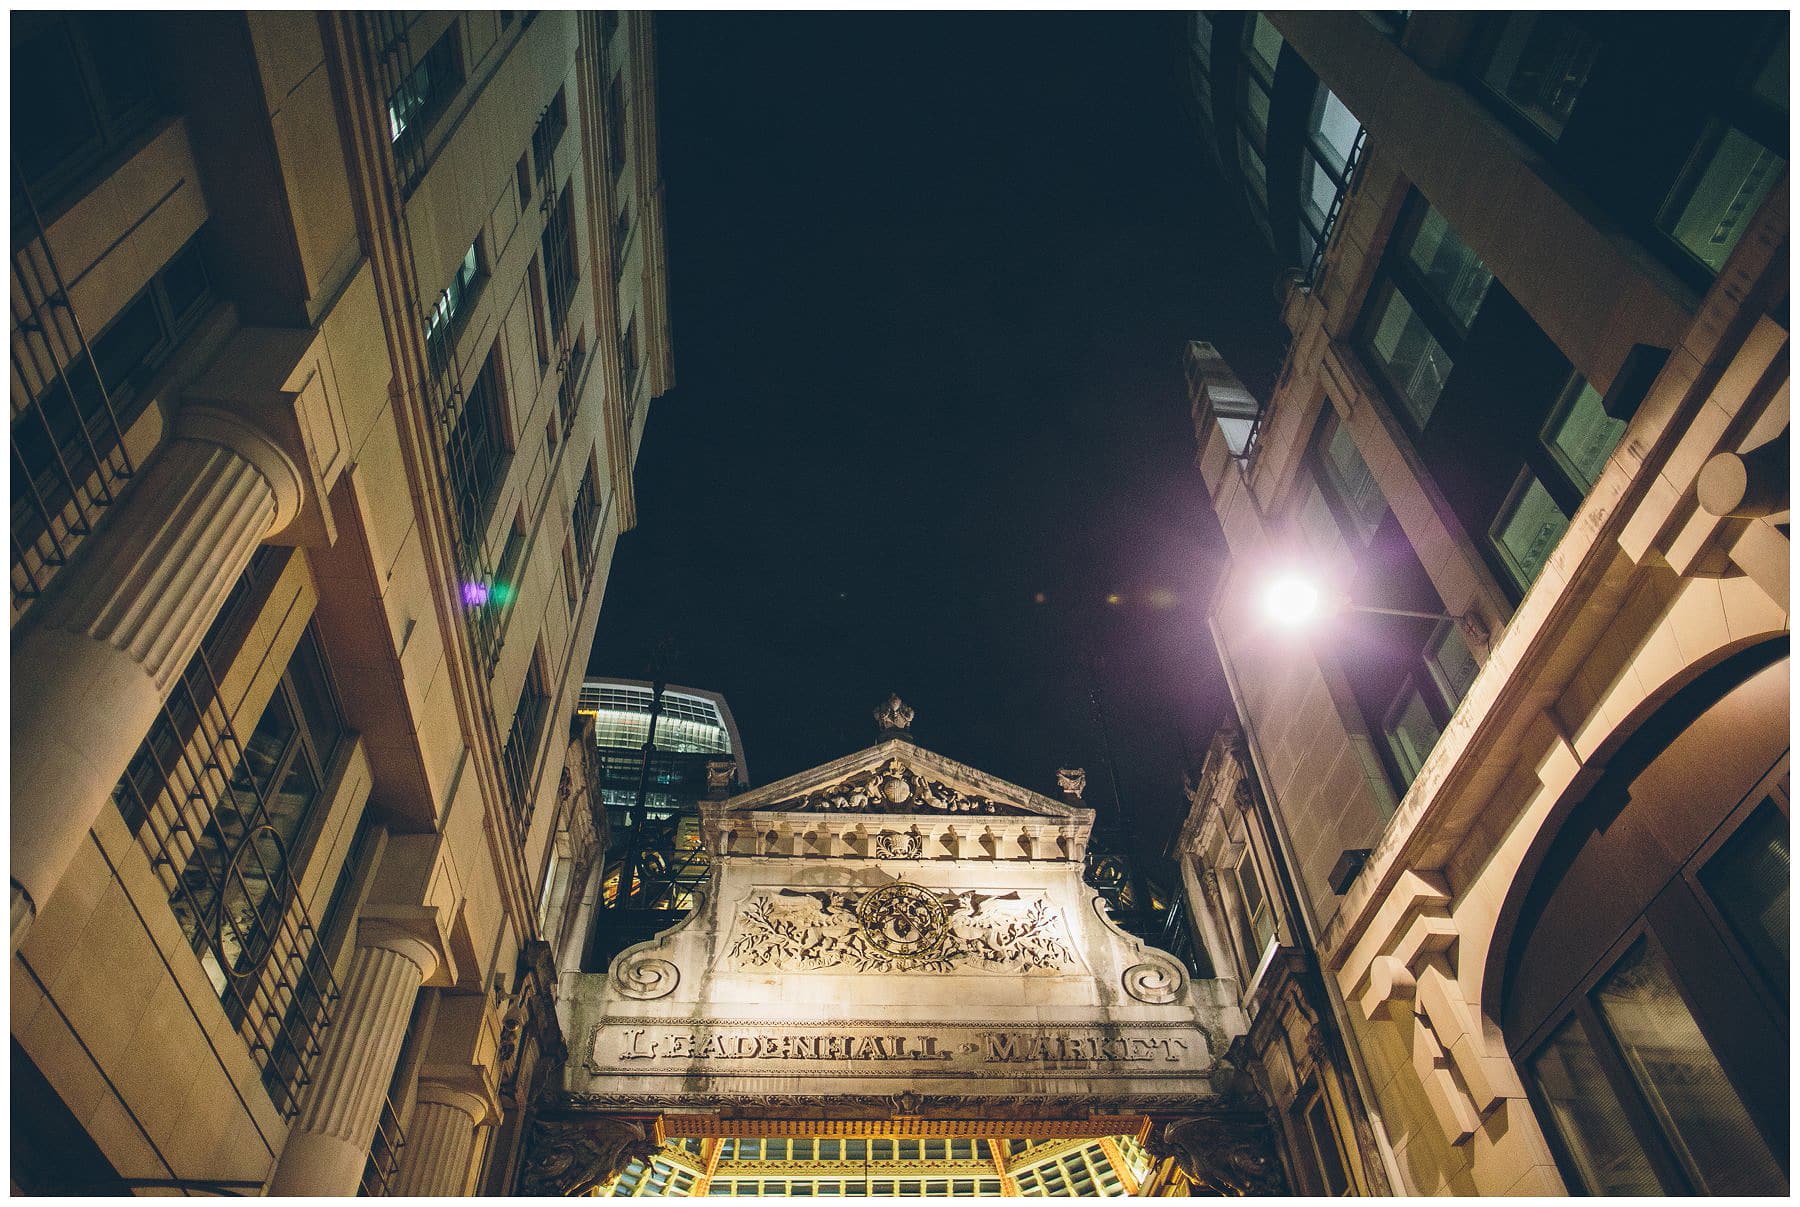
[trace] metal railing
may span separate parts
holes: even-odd
[[[1317,283],[1326,251],[1334,233],[1337,221],[1345,199],[1353,189],[1365,142],[1366,128],[1359,127],[1344,167],[1342,182],[1335,191],[1320,234],[1300,283],[1303,289],[1310,291]]]
[[[14,220],[25,224],[25,241],[12,252],[12,620],[16,625],[131,478],[135,468],[124,446],[124,433],[43,227],[41,215],[14,162]]]
[[[289,857],[223,702],[206,650],[200,649],[177,680],[153,726],[113,793],[113,800],[147,854],[183,930],[218,991],[227,1014],[262,1071],[265,1088],[284,1117],[294,1117],[340,994],[295,882]]]
[[[390,1097],[384,1093],[381,1109],[359,1186],[359,1197],[386,1197],[397,1174],[402,1151],[407,1141],[399,1122],[398,1113]]]
[[[528,670],[525,685],[503,751],[503,767],[510,799],[523,836],[529,828],[533,810],[531,773],[542,738],[550,697],[535,663]]]

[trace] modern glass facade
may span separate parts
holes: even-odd
[[[601,785],[611,836],[590,965],[601,971],[618,952],[675,924],[693,906],[694,894],[710,873],[710,863],[701,839],[698,803],[708,793],[708,766],[732,761],[732,784],[742,785],[748,777],[734,721],[722,697],[699,690],[625,680],[589,680],[581,688],[578,711],[594,716]]]

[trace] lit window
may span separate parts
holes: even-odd
[[[1544,436],[1544,442],[1559,464],[1584,494],[1592,488],[1625,430],[1626,422],[1607,415],[1600,393],[1577,374],[1565,391],[1563,402],[1553,414]]]
[[[1390,285],[1376,305],[1369,346],[1400,395],[1400,399],[1416,425],[1423,428],[1429,420],[1454,366],[1452,359],[1418,315],[1409,300]]]
[[[1442,733],[1418,688],[1409,683],[1403,688],[1383,727],[1389,747],[1404,783],[1411,784]]]
[[[1786,160],[1738,128],[1719,124],[1708,134],[1659,217],[1657,224],[1690,254],[1715,273],[1720,271],[1760,204],[1783,174]]]
[[[1282,37],[1263,13],[1257,12],[1250,28],[1247,49],[1251,63],[1267,79],[1272,79],[1284,43]]]
[[[1434,208],[1426,207],[1415,232],[1407,243],[1406,255],[1435,299],[1442,303],[1465,331],[1471,325],[1493,279],[1492,274]]]
[[[1520,591],[1527,589],[1536,578],[1569,525],[1570,519],[1541,481],[1527,468],[1491,530],[1489,536]]]

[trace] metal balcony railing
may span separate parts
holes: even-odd
[[[135,468],[124,446],[124,432],[42,225],[35,202],[23,184],[15,162],[14,217],[24,228],[25,241],[12,252],[12,421],[12,622],[17,623],[130,480]]]
[[[1322,269],[1324,256],[1332,238],[1343,203],[1354,187],[1364,147],[1366,128],[1359,127],[1346,161],[1341,184],[1335,192],[1318,239],[1301,281],[1302,288],[1309,291],[1316,286]]]
[[[386,1197],[398,1172],[401,1154],[406,1142],[396,1109],[390,1097],[384,1094],[382,1105],[359,1187],[359,1197]]]
[[[285,1118],[296,1115],[339,995],[316,930],[299,895],[285,841],[277,829],[225,707],[205,648],[197,652],[172,688],[159,717],[112,794],[114,802],[148,856],[182,928],[218,992],[227,1014],[262,1071],[265,1089]]]

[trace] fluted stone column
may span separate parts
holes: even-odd
[[[364,919],[358,923],[358,946],[304,1104],[292,1128],[268,1191],[272,1195],[355,1196],[421,984],[437,969],[438,955],[423,939],[390,924]]]
[[[136,481],[57,577],[15,650],[12,740],[12,944],[16,952],[38,911],[49,899],[161,709],[172,682],[182,672],[258,546],[292,522],[304,498],[304,479],[292,460],[268,437],[226,412],[196,407],[182,415],[178,432],[139,469]]]
[[[389,1193],[394,1196],[460,1197],[466,1194],[473,1172],[479,1127],[488,1115],[487,1105],[480,1096],[468,1090],[436,1082],[421,1080],[411,1118],[406,1129],[398,1176]]]

